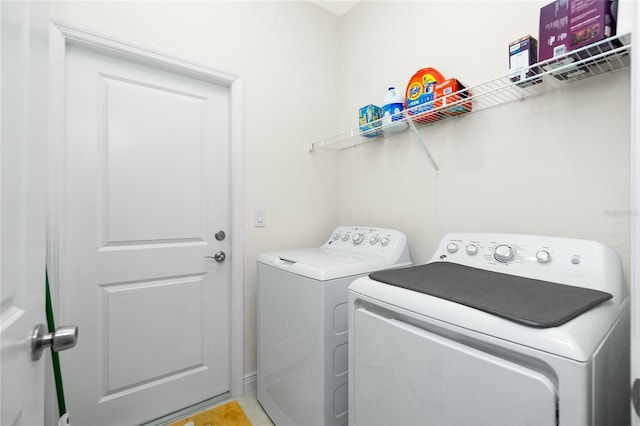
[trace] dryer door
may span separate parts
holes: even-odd
[[[353,369],[349,377],[352,387],[350,410],[354,425],[492,425],[556,425],[556,388],[548,378],[538,372],[399,321],[386,318],[358,307],[355,312],[350,345]]]

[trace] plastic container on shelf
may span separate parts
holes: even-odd
[[[435,86],[445,81],[444,76],[434,68],[428,67],[418,71],[413,75],[408,84],[406,90],[406,100],[407,114],[413,117],[414,121],[421,123],[426,123],[435,121],[439,118],[438,114],[426,114],[426,112],[434,108],[435,100]]]
[[[404,110],[404,98],[395,87],[389,87],[383,103],[382,110],[383,115],[382,120],[382,128],[384,134],[400,132],[408,128],[408,124],[405,119]]]

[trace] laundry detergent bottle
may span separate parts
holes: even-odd
[[[383,103],[382,110],[383,114],[382,121],[383,133],[388,134],[403,131],[408,127],[403,110],[404,110],[404,98],[395,87],[389,87]]]

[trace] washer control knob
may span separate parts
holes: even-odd
[[[344,241],[348,241],[350,237],[350,234],[348,233],[344,233],[346,234],[343,234],[341,238],[343,242]]]
[[[364,239],[364,234],[360,233],[356,233],[358,234],[354,234],[353,239],[354,244],[356,244],[357,245],[362,243]]]
[[[549,263],[551,260],[551,256],[549,252],[545,250],[539,250],[536,254],[536,258],[539,263]]]
[[[516,255],[516,250],[511,247],[507,245],[500,245],[495,248],[494,258],[498,261],[502,263],[507,263],[514,259]]]
[[[479,250],[477,245],[475,244],[470,244],[466,246],[466,253],[469,255],[475,255],[477,254]]]
[[[379,240],[379,237],[376,235],[370,237],[369,242],[371,245],[375,245]]]
[[[340,234],[336,232],[336,233],[333,234],[332,239],[334,240],[338,240],[340,238]]]
[[[449,253],[454,253],[458,251],[458,245],[455,243],[452,242],[447,244],[446,248]]]
[[[575,265],[579,264],[581,260],[580,261],[580,257],[576,256],[573,256],[571,259],[571,263]]]
[[[382,237],[380,240],[381,245],[383,246],[387,246],[390,242],[390,238],[386,237]]]

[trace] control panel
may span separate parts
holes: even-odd
[[[620,258],[611,248],[594,241],[545,236],[510,234],[458,233],[445,235],[430,262],[441,261],[453,262],[476,268],[554,282],[589,287],[589,282],[606,281],[608,272],[620,270]]]
[[[392,229],[352,226],[354,227],[344,227],[337,227],[322,248],[348,251],[353,253],[377,255],[396,250],[403,250],[406,245],[406,237],[402,232]]]

